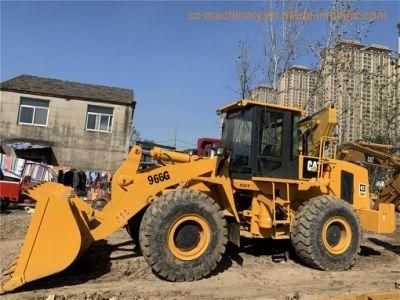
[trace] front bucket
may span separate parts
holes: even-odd
[[[37,202],[20,254],[16,261],[12,264],[3,272],[3,276],[0,281],[0,293],[11,291],[20,286],[26,283],[61,271],[68,267],[76,258],[79,254],[82,244],[82,240],[88,240],[88,237],[82,237],[79,225],[83,221],[79,214],[75,213],[70,197],[72,189],[63,185],[55,183],[47,182],[33,187],[28,190],[28,194]]]

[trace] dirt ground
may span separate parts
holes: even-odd
[[[363,234],[361,254],[356,264],[351,270],[340,272],[317,271],[304,266],[291,254],[287,261],[273,262],[273,253],[289,250],[289,244],[270,241],[244,241],[240,250],[236,251],[232,246],[219,268],[208,278],[196,282],[172,283],[161,280],[153,274],[142,257],[135,251],[134,246],[125,230],[119,230],[107,240],[96,242],[82,257],[66,270],[60,273],[26,285],[13,293],[2,295],[0,299],[46,299],[51,295],[56,295],[55,299],[218,299],[318,299],[328,296],[350,294],[395,289],[395,283],[400,281],[400,216],[398,215],[397,233],[389,235]],[[18,255],[31,215],[21,210],[14,210],[1,215],[0,250],[0,265],[2,269]]]

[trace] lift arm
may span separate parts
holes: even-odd
[[[56,273],[66,268],[95,241],[105,238],[120,228],[126,225],[129,219],[152,202],[164,192],[197,177],[209,177],[216,169],[218,158],[210,159],[200,159],[196,156],[170,151],[164,151],[159,148],[153,148],[150,152],[151,157],[160,162],[160,166],[140,170],[139,167],[143,153],[141,147],[135,146],[131,150],[127,158],[113,175],[111,199],[102,211],[96,211],[88,204],[72,193],[72,189],[61,184],[50,182],[42,183],[29,189],[28,193],[37,203],[25,240],[18,259],[7,268],[0,279],[0,294],[14,289],[30,281]]]

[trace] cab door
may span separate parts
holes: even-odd
[[[297,148],[297,143],[294,130],[294,112],[266,107],[259,107],[256,114],[255,121],[253,156],[253,169],[256,176],[264,177],[298,179],[298,158],[296,154]]]

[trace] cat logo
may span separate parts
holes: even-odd
[[[318,171],[317,170],[317,161],[309,160],[307,163],[307,171],[314,172]]]
[[[367,156],[367,162],[369,163],[373,163],[374,161],[374,157],[372,156]]]
[[[242,183],[240,183],[239,186],[243,188],[249,188],[250,186],[250,184]]]
[[[359,194],[361,197],[365,197],[366,196],[366,192],[367,188],[366,184],[364,184],[360,183],[359,186]]]
[[[303,178],[312,178],[316,176],[316,172],[318,171],[318,162],[319,160],[315,158],[306,157],[305,159],[304,157],[303,167],[302,165]]]

